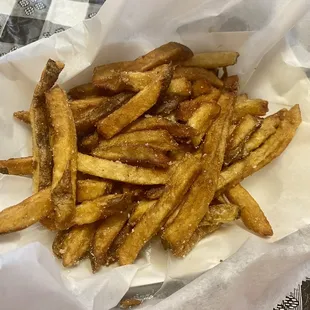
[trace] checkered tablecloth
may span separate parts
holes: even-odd
[[[48,37],[55,33],[57,33],[75,25],[82,20],[93,17],[99,10],[105,0],[0,0],[0,57],[23,46],[40,39]]]

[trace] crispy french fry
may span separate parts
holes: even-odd
[[[88,83],[86,84],[79,85],[69,90],[68,95],[73,99],[83,99],[96,97],[104,95],[102,89],[98,88],[94,85],[92,83]]]
[[[243,179],[259,170],[281,154],[292,140],[301,121],[301,117],[299,105],[296,105],[283,115],[283,119],[280,124],[275,133],[268,138],[262,145],[243,159],[236,162],[221,172],[218,182],[217,189],[217,195],[234,186],[240,183]]]
[[[77,119],[79,118],[79,114],[88,110],[91,109],[98,107],[103,104],[103,105],[108,101],[108,97],[104,97],[100,96],[102,97],[94,97],[82,99],[71,101],[70,102],[69,101],[71,110],[75,119]]]
[[[240,209],[239,204],[229,204],[225,204],[213,205],[209,207],[209,211],[207,214],[200,223],[199,226],[209,226],[227,223],[235,220],[239,218],[240,214]]]
[[[239,206],[241,211],[241,218],[243,222],[247,228],[261,236],[272,236],[273,232],[272,228],[264,213],[258,204],[252,196],[239,184],[234,187],[226,191],[225,194],[229,200],[231,202]]]
[[[206,80],[200,79],[202,80],[196,80],[192,82],[192,98],[196,98],[203,95],[206,95],[212,92],[213,88],[210,83]]]
[[[168,168],[169,166],[170,159],[165,155],[163,151],[147,146],[143,145],[117,145],[111,147],[92,151],[92,155],[105,159],[115,161],[119,161],[125,163],[146,167],[151,167]]]
[[[67,236],[69,231],[68,230],[66,231],[61,231],[57,232],[57,233],[53,242],[52,247],[53,252],[55,256],[61,259],[62,259],[63,253],[63,245],[65,237]]]
[[[225,91],[230,92],[236,95],[238,95],[237,94],[239,90],[239,77],[236,75],[232,75],[234,76],[228,76],[225,78],[224,79],[224,87]]]
[[[161,93],[166,90],[171,80],[172,71],[172,67],[168,65],[163,65],[166,67],[162,71],[162,75],[157,80],[150,84],[137,94],[123,106],[102,120],[97,123],[97,131],[104,137],[108,139],[112,137],[121,131],[121,130],[134,121],[153,106],[154,106],[158,99]]]
[[[222,167],[223,162],[227,136],[233,109],[234,98],[233,94],[225,93],[221,95],[218,103],[222,109],[219,116],[212,125],[206,136],[203,148],[203,171],[194,182],[182,203],[179,212],[171,225],[166,228],[162,234],[162,238],[166,244],[168,244],[174,254],[178,256],[183,244],[189,242],[193,234],[197,228],[200,222],[207,213],[209,208],[209,205],[213,198],[215,193],[218,176]]]
[[[74,216],[76,207],[76,185],[77,163],[77,141],[73,117],[68,102],[66,94],[60,87],[57,86],[46,93],[47,108],[50,116],[52,129],[50,133],[51,135],[51,143],[53,154],[53,163],[54,161],[51,197],[55,215],[54,219],[56,227],[61,230],[69,227],[71,221]]]
[[[64,267],[72,267],[76,265],[83,259],[90,249],[92,240],[93,240],[94,234],[96,230],[96,227],[94,223],[85,225],[72,227],[65,236],[62,243],[62,247],[59,252],[62,253],[62,261]]]
[[[28,111],[16,111],[18,112],[14,112],[13,116],[17,119],[27,124],[30,124],[30,112]]]
[[[100,141],[99,145],[92,151],[92,154],[97,156],[97,151],[102,151],[115,146],[125,146],[142,145],[151,147],[158,150],[167,151],[176,150],[178,145],[169,133],[165,130],[140,130],[142,131],[120,134],[113,138],[108,140],[104,140]]]
[[[96,131],[92,133],[82,138],[82,139],[79,144],[79,147],[83,150],[85,150],[89,152],[93,149],[98,146],[99,142],[99,135],[97,131]]]
[[[176,67],[173,75],[173,79],[184,78],[185,78],[191,81],[197,80],[201,80],[201,79],[209,81],[211,85],[215,86],[216,87],[222,87],[223,85],[223,81],[222,81],[218,78],[214,72],[207,70],[203,68],[195,67]]]
[[[134,227],[140,220],[145,213],[152,208],[153,208],[157,201],[158,200],[145,201],[141,200],[137,205],[135,209],[131,215],[128,221],[128,224],[132,227]]]
[[[178,96],[174,95],[164,94],[164,95],[160,97],[157,103],[150,109],[150,113],[156,115],[168,116],[169,115],[175,110],[182,101],[184,101],[184,97],[182,96]]]
[[[167,217],[179,204],[195,178],[200,171],[201,167],[197,158],[187,155],[179,164],[174,171],[169,180],[165,191],[156,204],[148,211],[145,214],[135,227],[134,231],[131,232],[120,247],[118,251],[118,256],[120,264],[123,265],[133,263],[138,254],[148,240],[159,231],[164,222]]]
[[[219,67],[225,67],[233,65],[237,62],[237,59],[239,55],[237,52],[209,52],[207,53],[195,54],[193,57],[186,61],[182,63],[183,66],[194,67],[200,67],[208,69],[215,69]]]
[[[99,180],[85,179],[83,180],[78,180],[77,183],[77,201],[79,202],[83,202],[83,201],[95,199],[101,196],[106,195],[110,193],[112,189],[112,182],[105,180]]]
[[[188,121],[188,125],[193,128],[197,131],[197,134],[193,137],[192,138],[192,142],[195,147],[198,147],[202,140],[205,135],[212,124],[212,121],[217,117],[220,112],[221,109],[219,105],[215,103],[211,103],[207,102],[203,104],[202,104],[193,114]]]
[[[33,178],[33,189],[35,193],[51,185],[52,181],[52,153],[49,141],[49,125],[45,97],[45,93],[54,85],[57,80],[59,75],[64,67],[63,63],[54,61],[49,59],[42,73],[40,80],[35,88],[30,110],[30,120],[32,127],[32,150],[34,163]]]
[[[41,191],[26,199],[20,203],[8,208],[7,208],[0,212],[0,234],[12,232],[24,229],[39,221],[48,215],[53,209],[51,204],[50,197],[50,188]]]
[[[14,158],[13,158],[6,160],[0,160],[0,173],[14,175],[32,175],[33,167],[32,168],[33,160],[31,156],[30,157]]]
[[[165,189],[165,187],[164,186],[160,186],[158,187],[154,187],[149,189],[144,192],[144,195],[145,199],[151,200],[155,200],[160,198],[162,195]]]
[[[176,79],[172,79],[170,84],[167,90],[167,93],[171,95],[174,95],[187,97],[191,95],[191,82],[189,81],[185,78],[180,78]]]
[[[167,180],[168,176],[168,172],[164,171],[157,170],[132,166],[125,164],[119,163],[97,158],[79,153],[78,154],[78,170],[84,173],[100,177],[105,179],[109,179],[128,183],[137,184],[147,185],[158,184],[165,184]]]

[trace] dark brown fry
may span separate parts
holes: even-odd
[[[79,85],[69,90],[68,95],[73,99],[82,99],[95,97],[104,95],[102,89],[98,88],[94,85],[92,83],[89,83],[85,84]]]
[[[32,157],[27,157],[17,158],[13,158],[6,160],[0,160],[0,173],[14,175],[32,175],[33,167],[32,168],[33,162]]]
[[[165,189],[165,187],[164,186],[160,186],[158,187],[154,187],[149,189],[144,192],[144,195],[145,199],[151,200],[155,200],[160,198],[163,193]]]

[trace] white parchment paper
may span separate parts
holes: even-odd
[[[301,105],[304,120],[295,138],[284,154],[270,165],[246,180],[244,184],[262,206],[274,229],[274,237],[261,242],[272,243],[310,223],[310,196],[309,192],[310,172],[310,84],[302,67],[306,67],[304,57],[299,61],[299,46],[307,54],[307,45],[301,40],[299,24],[303,22],[309,5],[306,0],[257,1],[253,0],[191,0],[154,0],[108,0],[96,17],[64,32],[25,47],[0,59],[0,89],[1,93],[0,110],[0,158],[30,155],[31,151],[29,127],[12,120],[13,111],[29,108],[34,87],[48,58],[64,61],[66,66],[59,83],[66,88],[89,81],[93,67],[102,63],[132,59],[168,41],[174,40],[188,45],[196,52],[220,50],[237,50],[241,54],[238,65],[231,71],[240,74],[242,89],[252,96],[269,100],[271,111],[297,103]],[[27,308],[36,309],[85,309],[109,309],[117,304],[130,286],[138,286],[196,275],[215,266],[235,253],[251,235],[241,224],[237,223],[226,227],[204,240],[184,259],[176,259],[164,252],[159,242],[155,239],[139,257],[135,265],[104,268],[96,275],[92,275],[88,261],[83,262],[76,268],[65,270],[49,252],[54,235],[37,225],[13,234],[0,236],[0,299],[5,301],[5,309],[17,309],[27,304]],[[0,175],[0,210],[18,202],[31,194],[31,179]]]

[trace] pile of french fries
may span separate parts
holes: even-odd
[[[271,226],[257,202],[240,184],[242,180],[259,170],[281,154],[293,138],[301,121],[300,106],[296,105],[289,110],[285,109],[264,118],[268,110],[268,102],[260,99],[251,99],[245,94],[238,94],[238,76],[228,76],[226,67],[236,64],[238,56],[237,52],[213,52],[194,55],[188,47],[178,43],[170,42],[134,60],[103,65],[95,68],[91,83],[77,86],[67,93],[55,83],[65,64],[49,59],[35,90],[29,111],[14,112],[15,117],[31,126],[33,150],[31,157],[0,160],[0,172],[15,175],[32,175],[34,192],[32,196],[18,204],[0,211],[0,234],[18,231],[38,222],[55,233],[53,251],[66,267],[75,266],[82,258],[89,258],[94,272],[98,271],[102,266],[117,262],[122,265],[133,263],[144,246],[155,236],[161,238],[164,249],[169,249],[176,257],[185,257],[198,242],[226,224],[240,218],[248,229],[261,236],[271,236],[273,232]]]

